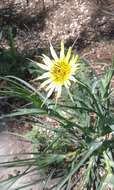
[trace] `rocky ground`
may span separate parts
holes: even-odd
[[[5,162],[17,159],[22,159],[27,158],[27,156],[21,154],[31,152],[32,149],[31,144],[32,143],[25,141],[25,140],[14,135],[12,135],[6,132],[2,132],[1,134],[0,132],[0,162]],[[12,190],[26,184],[31,182],[31,183],[40,178],[41,178],[41,172],[38,172],[34,171],[24,177],[19,178],[21,179],[16,180],[16,182],[15,183],[11,185],[10,183],[5,185],[5,183],[1,184],[0,185],[0,190]],[[0,169],[0,181],[4,179],[10,179],[11,176],[15,176],[19,173],[23,173],[26,168],[27,167],[9,168],[5,169],[4,167]],[[44,184],[40,183],[39,184],[32,186],[28,188],[25,187],[24,189],[31,190],[42,190]],[[9,155],[11,156],[8,156]]]
[[[57,44],[61,39],[64,39],[67,46],[71,45],[77,38],[75,48],[80,50],[83,49],[89,45],[93,44],[102,40],[109,40],[113,39],[114,35],[114,18],[113,14],[114,6],[114,0],[87,0],[89,1],[83,0],[39,0],[30,1],[28,0],[1,0],[0,5],[0,13],[1,17],[0,23],[1,29],[6,28],[9,26],[12,27],[15,42],[15,46],[19,48],[20,50],[46,46],[50,40],[53,44]]]

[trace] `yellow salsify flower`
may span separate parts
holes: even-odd
[[[51,59],[47,56],[44,53],[42,56],[44,64],[38,63],[37,64],[39,67],[46,71],[44,74],[34,80],[45,79],[47,79],[41,84],[40,88],[42,88],[46,87],[47,95],[46,99],[50,97],[54,91],[55,93],[56,91],[56,102],[59,97],[60,97],[63,85],[64,86],[65,86],[67,90],[68,90],[71,84],[71,81],[76,82],[75,76],[75,72],[79,69],[79,64],[77,63],[79,59],[79,57],[78,55],[74,56],[73,52],[72,54],[72,49],[70,46],[66,54],[65,56],[64,46],[64,42],[62,40],[61,42],[61,46],[60,57],[58,57],[52,45],[50,43],[50,51],[53,59]]]

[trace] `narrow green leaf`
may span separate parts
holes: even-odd
[[[95,151],[101,147],[103,142],[101,141],[97,142],[95,142],[91,143],[90,147],[86,154],[84,154],[84,156],[79,163],[75,165],[73,169],[60,183],[55,190],[60,190],[65,184],[69,179],[69,178],[76,173],[74,172],[78,172],[77,171],[84,163],[94,152]]]
[[[1,119],[12,117],[20,116],[25,115],[35,115],[33,114],[37,115],[35,114],[42,115],[46,115],[47,113],[45,110],[36,108],[29,109],[25,108],[26,109],[19,109],[15,112],[8,114],[1,115],[0,118]]]
[[[43,189],[47,189],[48,184],[50,181],[55,171],[55,169],[53,170],[52,171],[48,176],[46,181],[45,182]]]

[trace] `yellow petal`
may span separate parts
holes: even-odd
[[[76,72],[77,71],[78,71],[80,67],[79,68],[79,64],[72,64],[72,67],[71,72],[73,76]]]
[[[54,60],[58,60],[58,57],[51,43],[50,45],[50,51],[52,56]]]
[[[63,59],[64,57],[64,43],[65,42],[61,41],[61,48],[60,55],[60,59]]]
[[[69,64],[73,65],[71,64],[75,63],[73,62],[75,57],[73,54],[72,57],[70,60]]]
[[[44,79],[49,77],[49,72],[45,72],[44,74],[39,77],[36,78],[37,80]]]
[[[74,65],[78,60],[79,62],[79,55],[76,55],[74,59]]]
[[[57,89],[56,101],[56,103],[58,99],[61,95],[62,87],[60,85]]]
[[[42,88],[46,86],[47,84],[51,83],[51,80],[49,79],[45,81],[40,85],[40,88]]]
[[[44,54],[43,55],[43,60],[46,65],[50,66],[52,63],[51,59],[47,56]]]
[[[67,90],[69,87],[66,81],[65,80],[64,85],[66,88]]]
[[[53,86],[49,91],[47,95],[47,98],[49,98],[52,94],[54,92],[55,86]]]
[[[69,87],[71,84],[72,83],[68,80],[67,79],[66,83]]]
[[[44,70],[47,70],[48,72],[49,68],[47,65],[45,65],[40,63],[36,63],[38,66]]]
[[[51,83],[47,86],[46,91],[48,91],[54,86],[56,86],[52,83]]]
[[[68,63],[71,56],[72,49],[71,46],[68,50],[66,57],[66,61],[67,59]]]
[[[41,106],[42,107],[50,96],[51,96],[53,92],[55,87],[54,87],[52,88],[51,88],[46,97]]]

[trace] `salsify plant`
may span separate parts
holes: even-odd
[[[21,99],[25,99],[30,104],[21,108],[14,110],[11,113],[1,114],[0,119],[9,118],[13,117],[17,118],[24,115],[29,116],[22,118],[22,123],[27,122],[32,123],[33,126],[37,126],[37,132],[30,132],[29,135],[30,140],[35,144],[40,145],[35,151],[31,153],[34,157],[7,162],[0,163],[0,167],[9,167],[20,166],[18,167],[29,166],[23,173],[9,179],[9,183],[13,182],[34,170],[45,169],[47,176],[42,176],[44,177],[33,182],[36,183],[43,180],[44,185],[44,189],[48,188],[48,183],[53,179],[59,179],[56,184],[52,185],[49,189],[59,190],[64,189],[68,190],[72,189],[85,190],[102,190],[114,187],[114,120],[113,97],[113,88],[111,88],[111,82],[114,72],[114,61],[109,68],[103,75],[98,77],[92,69],[88,62],[77,55],[74,55],[71,46],[66,53],[64,49],[64,43],[61,42],[60,56],[57,55],[52,45],[50,45],[51,55],[52,53],[52,59],[45,55],[43,55],[42,59],[45,64],[32,61],[32,63],[36,64],[43,75],[38,76],[37,80],[43,80],[39,88],[35,89],[32,85],[21,79],[13,76],[0,77],[0,79],[6,81],[6,85],[0,89],[0,93],[3,98],[17,97]],[[55,127],[45,119],[47,117],[52,119],[57,123],[57,127]],[[27,185],[23,185],[17,189],[22,189],[33,184],[34,183],[28,183]],[[5,181],[1,181],[0,184],[5,183],[8,179]],[[44,132],[40,133],[39,130]]]

